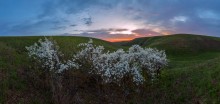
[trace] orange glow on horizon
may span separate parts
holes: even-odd
[[[170,32],[164,31],[166,32],[160,32],[164,35],[170,35],[172,33]]]
[[[136,38],[147,37],[152,37],[157,36],[159,35],[154,35],[150,34],[146,35],[135,34],[126,36],[125,35],[121,36],[118,36],[107,38],[102,39],[110,42],[117,42],[126,41],[130,41]],[[164,32],[161,34],[164,34],[160,36],[163,36],[170,35],[170,33],[168,32]]]
[[[135,39],[136,38],[114,38],[116,39],[111,38],[109,39],[103,39],[110,42],[115,42],[128,41]]]

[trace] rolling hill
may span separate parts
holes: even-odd
[[[124,46],[130,46],[136,44],[137,44],[144,47],[154,47],[160,49],[166,50],[167,53],[173,55],[181,55],[186,54],[190,55],[207,52],[219,52],[220,50],[220,38],[215,37],[198,35],[184,34],[176,34],[174,35],[163,36],[147,37],[141,38],[137,38],[131,41],[123,42],[116,42],[116,44]]]
[[[131,41],[114,43],[126,47],[136,44],[140,45],[144,47],[153,47],[165,50],[167,53],[170,61],[169,65],[166,70],[164,70],[159,83],[150,90],[154,89],[150,95],[155,95],[147,100],[150,100],[149,104],[150,103],[154,102],[159,103],[196,103],[200,104],[205,103],[215,103],[220,102],[220,82],[219,84],[220,78],[219,76],[220,72],[220,38],[207,36],[186,34],[175,34],[177,35],[162,36],[138,38]],[[155,100],[154,100],[156,96],[161,96]]]
[[[93,39],[95,44],[99,45],[103,45],[108,50],[115,50],[121,48],[128,49],[128,47],[134,44],[140,45],[144,47],[152,47],[165,50],[168,54],[169,64],[163,71],[158,82],[154,86],[150,86],[144,90],[146,98],[142,99],[143,102],[148,103],[152,103],[156,104],[165,103],[169,104],[172,103],[207,103],[216,103],[220,102],[220,57],[220,38],[215,37],[195,35],[183,34],[177,34],[179,35],[159,36],[153,37],[139,38],[126,42],[122,42],[112,43],[105,41],[97,39]],[[44,37],[0,37],[0,92],[4,92],[0,96],[0,103],[23,103],[27,101],[33,103],[40,102],[43,100],[47,101],[47,99],[43,99],[45,94],[43,92],[39,93],[39,92],[33,90],[27,83],[24,78],[23,71],[29,68],[30,61],[29,60],[26,53],[25,46],[29,46],[36,42],[40,38]],[[76,45],[83,42],[87,42],[90,38],[81,37],[55,36],[51,38],[53,38],[57,43],[60,47],[60,49],[65,55],[70,55],[78,49]]]

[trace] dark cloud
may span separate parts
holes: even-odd
[[[115,28],[111,28],[107,30],[117,32],[125,31],[129,30],[127,29],[122,28],[116,29],[117,28],[113,29]]]
[[[98,33],[96,34],[105,33],[109,33],[109,29],[99,29],[97,30],[88,30],[83,32],[88,33]]]
[[[75,24],[71,24],[73,25],[70,25],[70,27],[74,27],[78,25]]]
[[[110,32],[118,32],[127,31],[127,29],[118,28],[120,29],[114,28],[108,28],[110,29],[105,29],[93,30],[89,30],[85,31],[81,30],[80,31],[81,33],[77,34],[75,34],[67,33],[61,35],[70,36],[75,36],[92,37],[98,37],[98,38],[107,40],[112,41],[125,41],[130,40],[135,38],[151,36],[154,36],[163,35],[157,32],[151,31],[153,30],[143,29],[138,29],[131,31],[134,33],[132,34],[127,34],[117,33],[113,34]],[[77,31],[78,31],[80,30],[76,30]]]
[[[127,31],[129,29],[117,28],[111,28],[107,29],[103,29],[93,30],[89,30],[83,32],[94,33],[104,33],[117,32]]]
[[[59,29],[64,30],[68,27],[64,26],[55,26],[50,29],[55,30],[61,30]]]
[[[108,32],[104,30],[97,30],[89,31],[77,30],[75,31],[79,31],[82,32],[78,34],[68,33],[61,34],[61,35],[70,36],[76,36],[91,37],[98,37],[102,39],[104,39],[110,35],[109,32]]]
[[[83,18],[84,24],[88,26],[91,26],[93,22],[92,23],[92,18],[90,17],[88,18]]]
[[[132,32],[143,36],[155,36],[162,35],[162,34],[148,29],[135,29],[137,30],[133,30]]]

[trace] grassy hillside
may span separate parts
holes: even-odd
[[[165,50],[168,54],[169,61],[169,66],[164,70],[158,83],[150,88],[151,91],[149,91],[148,98],[146,98],[146,102],[153,103],[151,102],[158,103],[169,103],[167,104],[174,103],[199,103],[197,104],[209,103],[214,104],[220,102],[220,76],[219,78],[220,70],[220,38],[215,37],[195,35],[183,34],[176,34],[178,35],[161,36],[141,38],[138,38],[131,41],[126,42],[116,43],[116,44],[128,47],[134,44],[140,45],[144,47],[153,47]]]
[[[175,34],[177,35],[160,36],[152,37],[138,38],[131,41],[119,43],[115,43],[124,46],[130,46],[134,44],[137,44],[146,47],[155,47],[157,48],[166,50],[167,53],[173,55],[181,56],[186,54],[189,55],[194,55],[199,53],[210,52],[216,52],[220,51],[220,38],[213,37],[207,36],[196,35],[184,34]]]
[[[209,103],[214,104],[220,102],[220,43],[220,39],[214,37],[194,35],[180,34],[181,35],[160,36],[134,39],[133,41],[120,43],[115,44],[104,41],[98,39],[94,39],[95,44],[106,46],[104,47],[109,50],[114,50],[119,48],[123,48],[127,49],[129,45],[138,44],[145,47],[153,47],[166,50],[168,54],[169,66],[163,70],[158,82],[153,85],[146,88],[143,93],[144,98],[140,98],[140,102],[149,103],[161,104],[162,103],[170,104],[175,103],[199,103],[197,104]],[[0,96],[0,103],[23,103],[27,102],[32,103],[38,103],[42,101],[47,101],[46,93],[37,91],[28,85],[24,77],[24,70],[29,68],[30,63],[26,53],[25,46],[29,46],[39,39],[44,37],[0,37],[0,92],[4,92]],[[90,38],[78,37],[52,37],[57,43],[60,47],[61,51],[65,54],[70,54],[79,49],[76,45],[83,42],[87,42]]]
[[[158,83],[151,87],[149,93],[147,98],[146,96],[146,102],[152,103],[152,102],[160,104],[163,103],[169,104],[173,104],[178,102],[178,104],[218,104],[220,101],[219,96],[220,98],[220,75],[219,77],[220,71],[220,57],[219,57],[207,60],[189,60],[181,63],[185,65],[178,65],[177,64],[175,68],[168,68],[164,70]],[[173,62],[170,63],[174,64]]]
[[[0,93],[1,91],[0,98],[0,104],[4,102],[9,103],[14,103],[18,101],[22,102],[28,99],[36,99],[38,100],[43,98],[43,95],[39,94],[39,96],[37,95],[33,95],[34,92],[30,89],[25,79],[23,78],[24,70],[29,69],[29,64],[31,64],[30,59],[29,61],[25,47],[25,46],[29,46],[33,44],[39,40],[40,38],[42,39],[45,37],[0,37]],[[64,54],[66,57],[70,57],[73,53],[80,49],[76,46],[80,43],[88,42],[90,38],[82,37],[66,37],[68,36],[62,37],[55,36],[53,37],[47,37],[54,39],[60,47],[60,49]],[[109,42],[97,39],[93,39],[94,43],[95,44],[99,45],[103,45],[108,50],[115,50],[120,47]],[[26,97],[31,97],[29,98]]]

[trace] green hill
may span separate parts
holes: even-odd
[[[220,51],[220,38],[213,37],[207,36],[196,35],[184,34],[175,34],[177,35],[160,36],[150,37],[138,38],[131,41],[125,42],[120,42],[116,43],[116,44],[124,46],[130,46],[134,44],[137,44],[144,47],[155,47],[157,48],[166,50],[167,53],[173,55],[179,55],[181,56],[185,54],[190,55],[207,52],[216,52]]]
[[[134,44],[140,45],[144,47],[153,47],[165,50],[168,54],[168,57],[170,61],[169,65],[166,70],[164,70],[159,83],[151,88],[152,92],[147,96],[149,96],[146,101],[150,103],[154,102],[159,103],[167,103],[169,104],[178,102],[179,103],[196,103],[200,104],[205,103],[212,103],[212,104],[220,102],[220,76],[219,78],[220,70],[220,38],[214,37],[197,35],[183,34],[175,34],[177,35],[162,36],[139,38],[126,42],[116,43],[116,44],[128,47]]]
[[[183,104],[188,103],[199,103],[197,104],[209,103],[214,104],[220,102],[220,57],[220,38],[206,36],[194,35],[182,34],[177,35],[161,36],[154,37],[138,38],[128,42],[112,43],[105,41],[97,39],[93,39],[95,44],[99,45],[103,45],[108,50],[115,50],[119,48],[127,49],[129,45],[138,44],[144,47],[153,47],[165,50],[168,54],[169,66],[164,69],[159,79],[159,81],[152,86],[148,86],[143,92],[144,98],[139,100],[145,103],[150,103],[159,104],[164,103],[168,104],[177,103]],[[23,103],[27,102],[31,103],[35,103],[47,102],[46,96],[45,98],[46,92],[39,92],[28,85],[24,77],[24,71],[29,68],[30,61],[29,60],[26,53],[25,46],[29,46],[38,41],[38,39],[44,37],[0,37],[0,92],[2,92],[0,95],[0,103]],[[87,42],[90,38],[82,37],[55,36],[51,38],[53,38],[57,43],[60,47],[60,50],[66,55],[70,55],[74,52],[79,49],[76,45],[83,42]]]
[[[23,77],[24,72],[21,72],[29,68],[30,61],[28,58],[25,46],[29,46],[33,44],[39,40],[40,38],[42,39],[45,37],[0,37],[0,94],[0,104],[4,103],[2,102],[11,101],[8,103],[17,103],[17,101],[20,101],[23,97],[27,96],[31,96],[31,92],[30,94],[28,93],[30,89],[28,87],[27,83],[24,79]],[[61,51],[64,53],[65,57],[69,57],[73,55],[73,53],[80,49],[76,46],[80,43],[88,42],[89,38],[85,37],[81,37],[57,36],[52,36],[54,37],[49,37],[47,38],[51,38],[56,41],[59,46]],[[115,50],[121,47],[116,45],[115,45],[109,42],[98,39],[96,39],[92,38],[94,42],[94,44],[99,45],[103,45],[108,50]],[[17,99],[10,99],[7,97],[15,98]],[[34,96],[32,96],[33,98],[34,100]],[[23,95],[26,94],[28,95]]]

